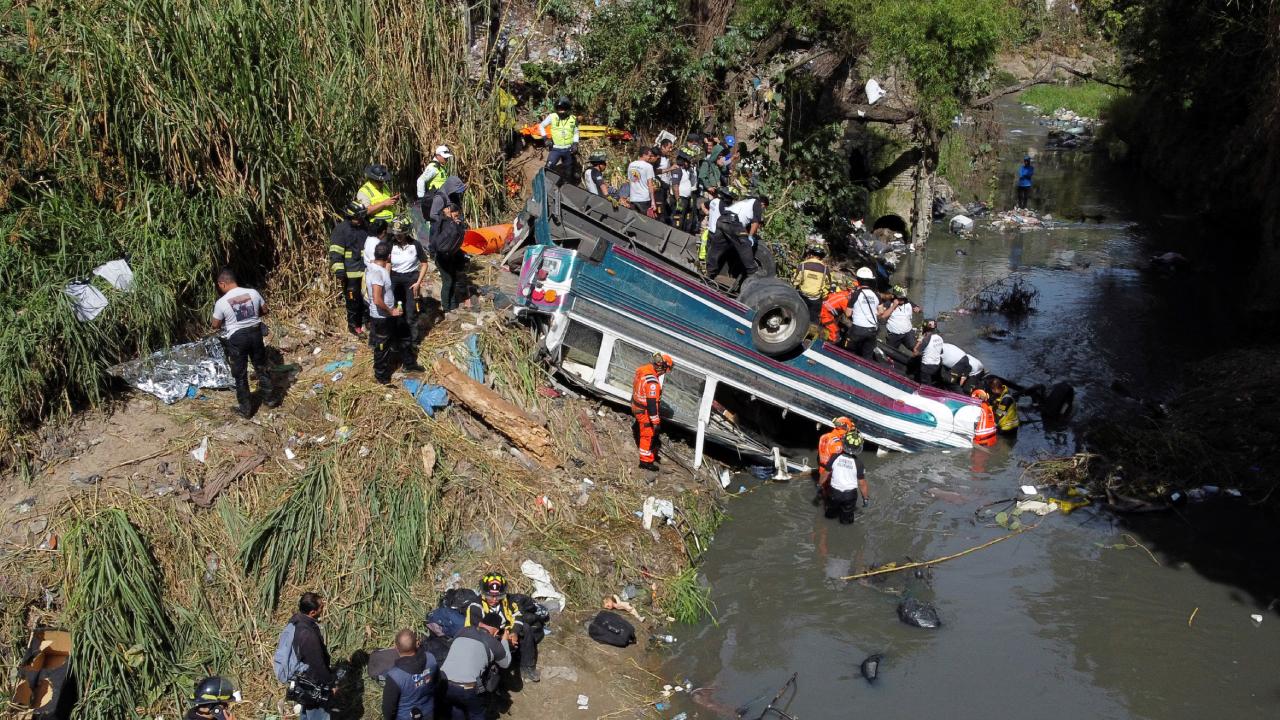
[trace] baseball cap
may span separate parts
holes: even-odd
[[[438,155],[447,159],[453,158],[453,154],[450,149],[447,145],[441,145],[436,147],[434,153]]]

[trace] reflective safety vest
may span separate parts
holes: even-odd
[[[983,401],[980,406],[981,412],[981,416],[975,429],[974,441],[975,445],[988,446],[994,445],[997,441],[995,420],[993,411],[991,407],[987,402]]]
[[[435,173],[426,184],[426,190],[430,192],[438,190],[444,185],[447,175],[445,168],[437,161],[433,159],[427,164],[427,168],[435,168]]]
[[[363,206],[367,208],[373,205],[390,199],[390,194],[378,188],[373,181],[366,181],[357,192],[356,201]],[[371,217],[371,219],[380,219],[388,222],[394,218],[394,211],[389,205]]]
[[[577,128],[577,121],[575,116],[562,117],[557,113],[552,113],[552,121],[550,125],[552,143],[554,148],[561,149],[566,149],[572,146]]]
[[[830,290],[829,274],[826,264],[814,256],[802,262],[793,278],[793,283],[802,296],[812,300],[823,299]]]
[[[998,428],[1002,432],[1015,431],[1020,425],[1020,420],[1015,399],[1011,395],[1007,386],[1004,391],[994,402],[993,409]]]
[[[653,365],[649,363],[639,367],[636,371],[633,383],[632,412],[638,417],[643,416],[647,418],[649,422],[656,422],[659,417],[662,387],[657,373]]]
[[[849,431],[842,427],[836,427],[820,436],[817,447],[820,482],[825,482],[828,472],[827,467],[832,457],[843,450],[843,437]]]
[[[822,303],[819,318],[819,324],[828,330],[827,340],[834,340],[837,329],[837,316],[843,313],[848,308],[852,290],[846,289],[834,292],[828,295]]]

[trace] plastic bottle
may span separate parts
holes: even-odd
[[[661,642],[669,644],[676,642],[676,638],[668,633],[663,635],[657,635],[655,639]]]

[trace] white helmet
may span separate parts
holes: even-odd
[[[868,267],[859,267],[854,276],[860,280],[874,280],[875,278],[874,274]]]

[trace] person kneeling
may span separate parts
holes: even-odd
[[[865,478],[865,468],[857,457],[863,447],[863,441],[858,431],[851,431],[844,436],[840,452],[832,455],[827,464],[827,483],[824,488],[826,504],[825,516],[830,519],[838,517],[841,524],[849,524],[853,522],[859,493],[865,508],[869,503],[867,482]]]

